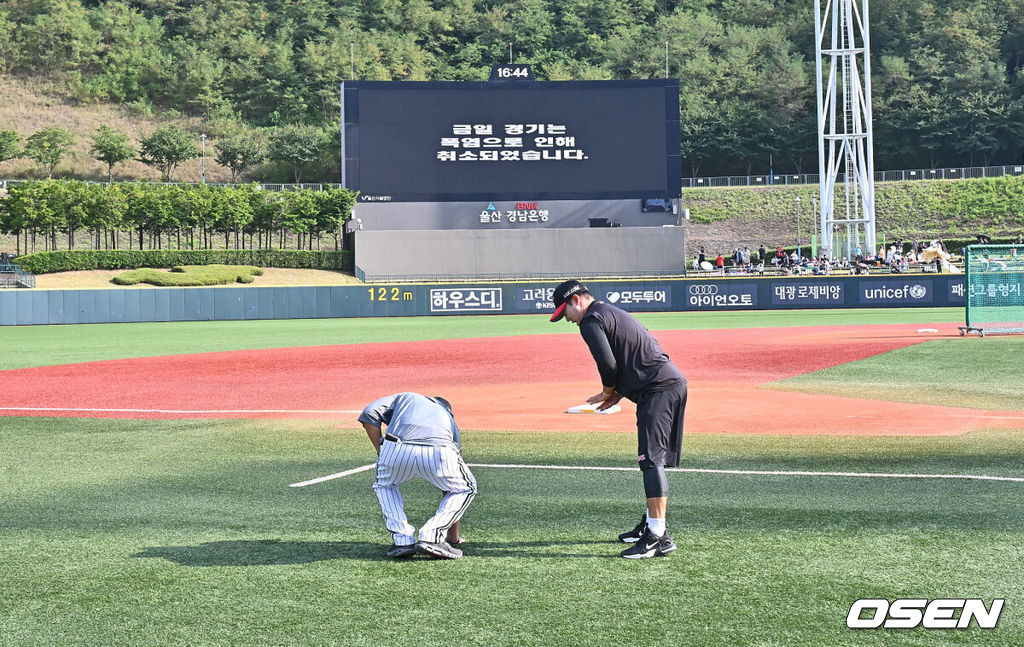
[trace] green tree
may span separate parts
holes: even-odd
[[[130,185],[127,189],[126,225],[134,228],[138,232],[140,250],[144,248],[146,234],[150,233],[150,249],[160,245],[162,233],[176,223],[174,206],[171,193],[167,191],[165,186]]]
[[[317,202],[313,196],[314,192],[310,191],[289,191],[282,193],[283,207],[281,214],[284,228],[298,234],[298,249],[304,249],[304,236],[315,228],[319,210]],[[309,248],[312,249],[312,236],[309,235]]]
[[[133,7],[122,0],[98,3],[90,12],[90,21],[100,38],[100,43],[94,59],[95,63],[89,70],[96,75],[90,82],[101,99],[112,99],[117,102],[127,102],[150,99],[169,84],[160,74],[162,60],[167,54],[160,49],[165,45],[163,24],[160,16],[145,17],[141,10]]]
[[[248,226],[253,217],[253,210],[250,202],[241,190],[224,187],[218,187],[213,190],[211,197],[211,212],[212,228],[216,231],[223,233],[225,237],[225,248],[229,247],[231,233],[235,233],[235,249],[241,248],[240,241],[241,230]]]
[[[174,171],[180,163],[200,156],[200,151],[192,136],[177,126],[169,125],[157,129],[148,137],[142,139],[140,161],[159,170],[162,174],[163,181],[170,181]]]
[[[231,182],[235,183],[241,174],[263,162],[266,156],[264,140],[257,134],[252,132],[241,132],[217,140],[215,146],[217,153],[214,160],[219,164],[228,167],[232,172]]]
[[[16,158],[21,156],[22,152],[20,145],[21,140],[16,132],[9,130],[0,130],[0,162]]]
[[[295,183],[300,183],[304,166],[319,159],[324,155],[329,141],[326,133],[320,128],[315,126],[293,125],[287,125],[278,128],[271,134],[268,147],[268,156],[270,160],[291,164]]]
[[[343,189],[326,188],[314,194],[318,209],[315,228],[317,233],[330,233],[334,239],[335,250],[339,249],[340,237],[344,224],[351,215],[356,196],[353,192]]]
[[[118,248],[118,238],[117,231],[124,227],[127,213],[127,197],[123,186],[110,184],[106,185],[98,184],[93,184],[88,186],[84,202],[86,216],[84,226],[91,230],[95,238],[95,248],[114,249]]]
[[[79,0],[37,0],[23,3],[4,3],[12,5],[24,4],[24,14],[14,16],[18,26],[17,33],[21,46],[20,68],[38,74],[40,70],[49,74],[84,69],[91,61],[98,48],[99,35],[89,23],[89,13]]]
[[[995,93],[975,91],[960,98],[957,105],[957,113],[961,118],[960,123],[970,124],[970,128],[958,136],[956,146],[959,151],[969,154],[972,162],[976,153],[981,155],[984,166],[988,166],[995,152],[1004,147],[1011,127],[1010,114],[1010,104],[1006,97]]]
[[[68,131],[55,127],[45,127],[29,136],[26,141],[24,155],[36,161],[46,170],[48,178],[52,178],[55,169],[74,142],[74,135]]]
[[[55,223],[55,229],[67,234],[68,246],[69,251],[75,248],[75,237],[78,230],[87,225],[89,216],[86,206],[87,202],[88,185],[84,181],[75,180],[49,182],[49,193],[46,199],[50,202],[52,211],[56,214]],[[56,249],[56,236],[54,232],[52,249]]]
[[[14,65],[15,61],[19,58],[19,54],[14,36],[16,32],[15,22],[10,19],[10,15],[6,10],[0,9],[0,74],[8,73]]]
[[[108,183],[112,182],[112,169],[116,164],[133,158],[138,151],[128,143],[128,135],[115,131],[106,125],[101,125],[92,137],[91,151],[94,158],[108,165]]]

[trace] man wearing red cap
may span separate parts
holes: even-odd
[[[588,403],[600,403],[599,410],[608,409],[624,397],[637,404],[638,461],[642,473],[648,511],[635,528],[618,536],[621,541],[635,544],[622,552],[622,557],[634,559],[663,556],[677,549],[666,525],[668,487],[665,468],[679,466],[687,390],[686,380],[646,328],[630,314],[614,306],[594,299],[587,288],[578,281],[570,280],[555,287],[552,299],[556,309],[550,320],[554,322],[563,318],[577,325],[597,364],[603,387],[601,392],[589,398]]]

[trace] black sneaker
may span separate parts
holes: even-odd
[[[416,552],[414,545],[400,545],[392,544],[386,552],[387,557],[396,559],[407,558],[411,556]]]
[[[621,552],[621,557],[629,559],[640,559],[664,556],[678,549],[667,529],[663,536],[659,537],[654,536],[648,528],[643,535],[633,546]]]
[[[646,516],[644,516],[636,527],[630,531],[618,535],[619,540],[625,543],[635,543],[643,536],[647,528]]]
[[[461,550],[453,547],[446,541],[436,542],[438,543],[430,542],[418,541],[415,546],[416,552],[440,559],[456,559],[460,558],[464,555]]]

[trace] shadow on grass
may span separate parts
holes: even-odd
[[[272,539],[260,540],[237,540],[208,542],[194,546],[168,546],[150,547],[132,556],[138,558],[162,558],[184,566],[251,566],[300,564],[339,559],[384,560],[386,546],[377,543],[339,541],[319,542],[285,541]]]
[[[380,543],[339,541],[319,542],[267,540],[241,540],[208,542],[194,546],[166,546],[150,547],[131,556],[137,558],[162,558],[180,565],[193,567],[289,565],[341,559],[375,561],[392,561],[384,555],[388,545]],[[468,543],[463,546],[466,557],[513,557],[558,558],[616,557],[621,545],[606,541],[542,541],[538,542],[492,542]],[[567,546],[580,546],[599,544],[611,546],[606,552],[571,552],[567,551],[545,552],[544,548]]]

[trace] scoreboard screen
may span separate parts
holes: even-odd
[[[359,202],[429,202],[536,199],[550,200],[641,199],[672,199],[680,194],[678,79],[636,81],[520,82],[345,82],[342,86],[344,185],[360,192]]]

